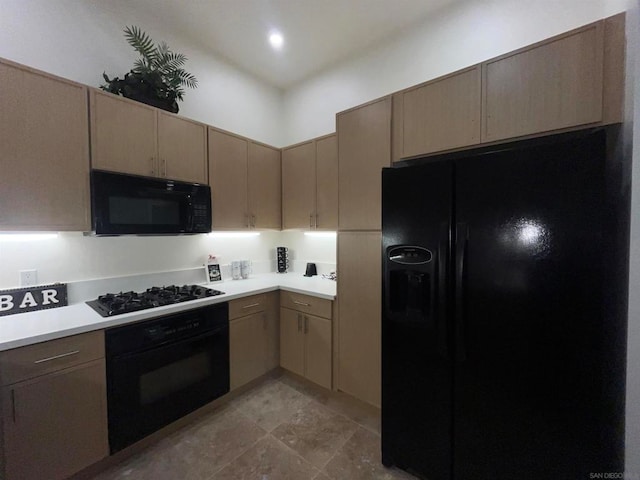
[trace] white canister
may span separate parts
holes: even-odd
[[[248,278],[250,273],[251,273],[251,261],[249,260],[242,260],[241,263],[241,276],[244,280]]]
[[[241,266],[242,262],[240,261],[232,261],[231,263],[232,279],[237,280],[241,278]]]

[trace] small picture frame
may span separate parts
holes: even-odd
[[[216,263],[207,264],[205,268],[206,268],[207,279],[209,283],[222,281],[221,271],[220,269],[220,265]]]

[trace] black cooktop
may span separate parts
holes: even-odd
[[[177,303],[203,298],[220,295],[224,293],[220,291],[196,285],[187,285],[179,286],[171,285],[173,286],[155,287],[150,288],[143,292],[132,292],[108,293],[86,303],[99,313],[102,317],[107,317]]]

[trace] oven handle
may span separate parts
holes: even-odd
[[[127,359],[137,355],[153,351],[184,344],[184,343],[196,341],[220,334],[221,333],[228,332],[229,328],[227,324],[207,331],[199,335],[183,338],[177,341],[168,341],[144,348],[110,355],[107,351],[107,356],[110,360]]]

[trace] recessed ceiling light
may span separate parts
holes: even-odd
[[[269,37],[269,41],[271,45],[274,49],[281,49],[283,45],[284,41],[284,39],[281,33],[277,31],[272,31],[274,32],[271,32]]]

